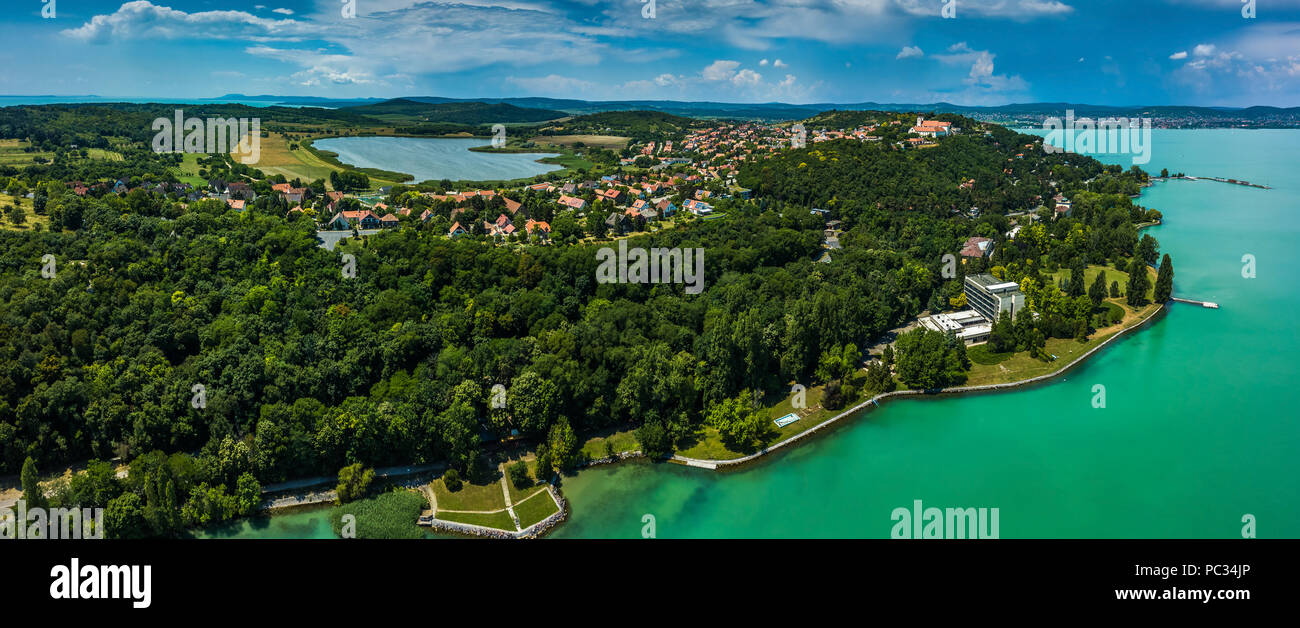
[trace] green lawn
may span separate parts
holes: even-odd
[[[1109,297],[1109,289],[1112,282],[1117,282],[1122,295],[1125,291],[1129,277],[1127,272],[1117,270],[1112,266],[1104,266],[1090,265],[1085,267],[1084,275],[1085,291],[1090,288],[1097,275],[1104,271],[1106,276],[1105,281],[1107,289],[1107,294]],[[1049,275],[1054,283],[1059,283],[1063,278],[1068,279],[1071,274],[1070,269],[1064,267]],[[1147,292],[1148,300],[1154,297],[1155,270],[1148,267],[1148,273],[1150,277],[1150,285]]]
[[[999,353],[994,352],[987,343],[968,347],[967,354],[972,363],[984,365],[994,365],[1006,361],[1014,356],[1014,352],[1011,351]]]
[[[500,485],[497,481],[486,485],[475,485],[464,481],[459,491],[451,492],[446,488],[441,477],[430,484],[435,493],[439,510],[447,509],[452,510],[487,511],[502,509],[506,507]]]
[[[508,531],[517,531],[508,512],[502,511],[484,514],[480,513],[459,513],[439,512],[436,518],[444,520],[476,525]]]
[[[1009,357],[1003,357],[997,362],[987,364],[976,361],[973,352],[981,346],[968,348],[968,355],[972,360],[972,366],[965,386],[974,386],[1013,382],[1052,373],[1116,334],[1123,329],[1138,324],[1162,306],[1150,304],[1139,310],[1135,310],[1119,305],[1126,313],[1125,320],[1120,324],[1096,331],[1084,344],[1072,339],[1051,338],[1046,341],[1044,353],[1057,356],[1055,361],[1046,361],[1030,357],[1028,352],[1019,352]]]
[[[593,436],[583,443],[581,450],[581,457],[588,459],[599,459],[607,456],[607,442],[615,453],[639,450],[640,446],[636,440],[634,430],[625,430],[617,431],[600,436]]]
[[[541,494],[537,494],[526,501],[519,503],[514,506],[515,513],[519,519],[521,528],[525,528],[544,519],[558,511],[555,501],[543,490]]]
[[[512,503],[517,503],[541,490],[544,490],[544,485],[535,483],[530,486],[520,489],[516,488],[513,482],[508,478],[508,471],[506,481]],[[535,456],[530,455],[525,461],[531,478],[536,478],[536,461]],[[510,460],[505,463],[505,469],[507,469],[517,460]]]

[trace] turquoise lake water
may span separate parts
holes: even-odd
[[[1243,514],[1255,516],[1258,537],[1300,537],[1300,433],[1295,362],[1300,346],[1293,319],[1300,306],[1295,270],[1300,269],[1300,131],[1156,130],[1149,172],[1165,167],[1192,175],[1244,179],[1274,187],[1264,190],[1214,182],[1169,181],[1145,190],[1140,203],[1163,211],[1166,224],[1148,230],[1174,259],[1176,295],[1219,302],[1218,311],[1175,303],[1165,317],[1117,342],[1065,376],[1046,385],[997,394],[893,401],[746,469],[728,474],[644,461],[593,468],[564,480],[572,516],[551,535],[556,538],[641,538],[645,515],[653,515],[658,538],[890,537],[893,510],[922,499],[924,506],[998,508],[1001,538],[1240,538]],[[219,535],[270,538],[332,537],[321,511],[303,511],[235,524]],[[1256,257],[1256,279],[1242,278],[1243,254]],[[1106,386],[1106,408],[1091,407],[1095,384]],[[1127,166],[1128,156],[1097,156]]]
[[[414,182],[429,180],[505,180],[528,177],[560,169],[560,165],[539,163],[537,160],[556,153],[496,153],[474,152],[467,149],[489,145],[490,139],[477,138],[344,137],[318,140],[313,143],[315,147],[337,153],[341,162],[358,167],[380,169],[414,175]]]

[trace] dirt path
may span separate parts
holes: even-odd
[[[506,505],[506,510],[510,516],[517,532],[521,530],[519,520],[514,510],[508,486],[508,475],[503,462],[498,468],[502,472],[500,483]]]

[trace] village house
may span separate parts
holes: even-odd
[[[524,226],[529,235],[535,235],[542,240],[549,240],[551,229],[550,225],[546,222],[529,219]]]
[[[993,254],[994,244],[991,239],[982,237],[971,237],[965,243],[960,253],[963,258],[975,259],[982,258],[988,258]]]
[[[587,205],[585,200],[577,197],[561,195],[558,201],[560,204],[575,210],[581,211],[585,209]]]

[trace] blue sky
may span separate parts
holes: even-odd
[[[464,0],[458,3],[398,0],[6,0],[6,22],[0,26],[0,93],[174,98],[213,97],[231,92],[338,97],[453,96],[542,96],[590,99],[662,99],[743,102],[949,102],[972,105],[1057,101],[1099,104],[1300,105],[1300,0]],[[1253,1],[1254,19],[1242,17],[1245,3]],[[55,3],[53,19],[40,15],[49,2]],[[955,7],[955,18],[943,17],[944,6]],[[356,17],[342,16],[350,2]]]

